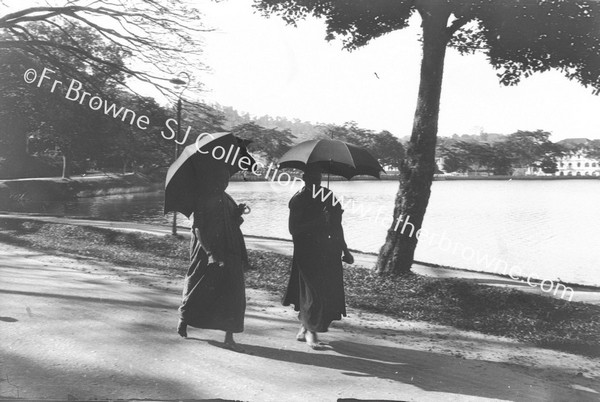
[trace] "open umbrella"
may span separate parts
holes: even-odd
[[[243,170],[250,170],[256,163],[245,147],[249,141],[240,139],[228,132],[206,133],[198,138],[196,143],[186,146],[175,162],[170,166],[166,176],[165,191],[165,202],[164,213],[172,211],[180,212],[189,217],[193,211],[198,195],[202,193],[203,175],[211,175],[211,168],[215,169],[215,164],[222,164],[226,165],[231,174]]]
[[[383,169],[376,159],[365,149],[358,146],[337,140],[329,139],[322,139],[318,140],[309,140],[296,145],[286,152],[279,160],[279,168],[296,168],[304,171],[310,165],[315,165],[321,167],[322,171],[350,179],[357,175],[369,175],[378,178]]]

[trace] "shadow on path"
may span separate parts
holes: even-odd
[[[374,377],[412,385],[429,392],[440,392],[489,398],[529,400],[552,400],[554,391],[535,386],[537,379],[512,370],[511,365],[470,360],[466,360],[430,352],[425,352],[393,347],[367,345],[345,341],[333,341],[329,343],[330,349],[318,352],[309,351],[305,352],[254,345],[242,344],[247,353],[259,357],[287,362],[336,370],[344,375],[356,377]],[[488,369],[495,372],[495,378],[491,379]],[[585,400],[588,395],[582,394],[580,400]]]
[[[7,369],[3,371],[4,381],[8,378],[8,382],[1,388],[2,398],[26,398],[34,394],[36,399],[81,400],[104,399],[108,400],[121,399],[145,399],[202,398],[207,396],[196,387],[190,387],[185,378],[178,380],[167,379],[162,375],[147,371],[143,368],[128,369],[125,364],[109,369],[96,367],[92,370],[88,367],[68,366],[37,360],[33,360],[4,350],[2,361],[7,365]],[[79,381],[72,381],[75,377]]]
[[[47,298],[58,298],[77,301],[95,303],[117,305],[125,305],[135,307],[163,309],[175,309],[179,306],[172,304],[164,304],[153,302],[149,300],[140,301],[120,300],[122,299],[107,298],[87,297],[70,295],[50,293],[35,292],[0,289],[0,294],[11,294]]]

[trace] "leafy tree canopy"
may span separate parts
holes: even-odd
[[[575,79],[585,86],[591,86],[597,95],[600,90],[600,2],[589,0],[569,1],[557,0],[384,0],[255,0],[255,7],[267,15],[276,14],[291,24],[310,15],[324,19],[327,27],[326,39],[342,38],[344,48],[351,50],[365,45],[370,41],[383,35],[406,27],[412,14],[416,11],[423,13],[435,6],[449,17],[449,24],[446,29],[449,44],[463,53],[482,51],[486,53],[492,66],[499,70],[500,82],[506,85],[516,85],[522,77],[552,69],[559,69],[570,79]]]
[[[310,15],[325,19],[327,32],[326,39],[341,38],[346,49],[353,49],[363,46],[373,39],[407,26],[412,15],[417,12],[422,20],[422,57],[418,95],[411,137],[407,145],[406,156],[400,167],[399,189],[394,205],[393,220],[409,216],[416,229],[421,228],[431,192],[432,179],[436,170],[435,155],[445,55],[448,46],[453,46],[463,53],[481,51],[485,53],[491,65],[497,69],[500,82],[505,85],[513,85],[533,73],[556,69],[585,86],[591,86],[597,95],[600,91],[600,2],[592,0],[393,0],[255,0],[255,6],[267,16],[275,13],[291,24]],[[418,239],[398,233],[392,226],[386,235],[386,240],[380,251],[376,268],[378,273],[403,274],[411,269]]]
[[[260,153],[266,158],[268,162],[274,162],[284,154],[292,145],[295,137],[288,128],[283,130],[273,129],[268,129],[252,122],[239,125],[232,128],[231,132],[238,137],[244,139],[251,141],[248,146],[248,150]]]
[[[10,176],[24,174],[23,170],[31,161],[30,155],[46,158],[56,163],[61,157],[65,176],[72,172],[83,172],[89,168],[116,170],[125,170],[129,168],[149,169],[167,166],[174,160],[174,144],[161,136],[166,120],[175,116],[175,112],[159,106],[153,99],[134,95],[118,85],[125,75],[119,68],[92,69],[77,54],[63,55],[55,48],[47,49],[47,57],[60,58],[67,68],[50,74],[52,78],[60,80],[64,85],[51,90],[52,84],[47,81],[41,87],[23,82],[23,71],[32,67],[40,73],[48,61],[45,55],[35,55],[18,48],[0,48],[0,57],[4,62],[0,66],[0,151],[8,162]],[[31,22],[29,30],[45,37],[57,44],[68,43],[71,38],[77,38],[79,44],[105,60],[110,60],[114,66],[123,66],[127,52],[106,40],[92,28],[78,23],[72,23],[68,38],[62,30]],[[195,134],[205,131],[218,131],[221,115],[209,107],[185,102],[183,121],[184,130],[191,125]],[[67,84],[73,76],[84,83],[84,89],[98,95],[109,105],[116,105],[112,112],[105,113],[106,109],[92,110],[86,102],[71,101],[65,98]],[[149,125],[143,130],[121,118],[125,112],[121,111],[118,118],[113,114],[120,109],[129,109],[139,116],[148,116]],[[187,143],[193,142],[196,136],[190,135]]]
[[[165,83],[179,72],[182,65],[187,65],[192,61],[198,66],[202,66],[197,57],[202,51],[197,33],[205,30],[200,27],[200,15],[198,11],[182,2],[171,0],[114,0],[105,2],[80,0],[41,1],[39,6],[27,7],[11,12],[0,12],[0,49],[19,49],[31,56],[40,60],[44,66],[55,70],[73,73],[73,78],[84,77],[90,69],[108,74],[117,71],[129,77],[152,83],[166,94],[175,95],[172,86]],[[98,47],[82,39],[77,32],[83,26],[103,39]],[[102,52],[108,46],[118,49],[120,58],[111,58]],[[120,62],[124,54],[131,58],[130,63],[125,64]],[[74,58],[79,63],[73,64]]]
[[[405,156],[405,150],[400,140],[388,131],[384,130],[378,133],[368,129],[360,128],[356,122],[350,121],[341,126],[337,125],[326,125],[324,133],[326,137],[348,142],[365,148],[384,166],[389,166],[395,168],[399,168],[401,162]]]
[[[446,172],[466,172],[474,170],[483,170],[491,172],[496,175],[508,175],[516,168],[522,168],[530,166],[536,166],[542,168],[545,173],[552,173],[555,159],[564,155],[568,151],[558,143],[552,143],[549,139],[550,133],[542,130],[530,131],[519,131],[506,136],[494,136],[494,142],[483,141],[489,136],[482,134],[476,137],[468,136],[454,136],[450,138],[440,138],[437,149],[437,155],[444,158],[444,165]]]

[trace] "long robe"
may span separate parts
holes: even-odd
[[[199,203],[194,214],[190,252],[190,265],[184,281],[182,304],[179,309],[180,317],[187,325],[198,328],[215,329],[237,333],[242,332],[244,328],[244,318],[246,303],[245,295],[244,268],[247,263],[247,255],[243,236],[239,227],[242,221],[238,206],[230,196],[223,192],[208,197]],[[208,254],[212,254],[216,260],[225,262],[223,268],[208,267]],[[221,277],[215,283],[214,276],[208,271],[211,269],[223,269]],[[200,240],[196,234],[196,228],[200,233]]]
[[[290,212],[289,227],[293,238],[294,248],[292,268],[287,290],[282,303],[286,306],[293,304],[296,311],[299,311],[299,319],[308,331],[319,332],[326,332],[332,320],[341,320],[341,315],[346,316],[342,264],[343,238],[341,234],[341,218],[343,211],[338,203],[332,202],[334,195],[326,196],[331,190],[323,188],[323,196],[313,197],[313,190],[306,187],[293,196],[289,204]],[[328,211],[329,223],[324,225],[324,209]]]

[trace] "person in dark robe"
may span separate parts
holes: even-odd
[[[177,331],[182,337],[187,337],[187,326],[205,329],[213,329],[225,331],[225,346],[236,351],[243,351],[234,341],[233,334],[242,332],[244,328],[244,317],[246,304],[245,293],[244,270],[248,263],[246,249],[240,226],[243,221],[242,216],[246,207],[243,203],[239,205],[224,191],[229,184],[230,173],[226,166],[219,163],[211,163],[209,174],[202,176],[203,184],[193,216],[193,221],[190,254],[190,265],[184,280],[182,304],[179,308],[179,320]]]
[[[346,315],[342,265],[342,261],[352,264],[354,259],[345,242],[342,225],[342,209],[329,188],[321,187],[321,170],[317,167],[310,167],[303,175],[305,186],[290,199],[289,230],[293,238],[294,250],[291,274],[282,304],[286,306],[293,304],[296,311],[299,311],[300,329],[296,337],[298,341],[305,341],[313,350],[322,348],[317,336],[317,332],[327,332],[332,320],[339,320]]]

